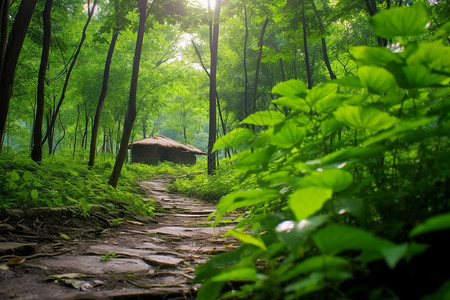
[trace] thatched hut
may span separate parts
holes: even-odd
[[[163,136],[159,136],[159,135],[133,142],[128,146],[131,150],[131,162],[134,163],[155,164],[164,161],[170,161],[181,164],[196,164],[196,155],[206,155],[207,153],[190,145],[185,145]]]

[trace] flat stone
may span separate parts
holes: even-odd
[[[18,252],[25,252],[29,253],[30,252],[34,252],[37,245],[37,243],[28,243],[8,242],[0,242],[0,253],[4,253],[11,252],[13,253]]]
[[[59,258],[39,258],[28,261],[23,264],[33,267],[36,267],[45,270],[59,270],[62,272],[69,269],[71,273],[79,273],[96,275],[109,274],[111,273],[116,274],[127,274],[146,275],[155,269],[139,259],[113,258],[107,261],[101,261],[100,256],[79,255],[81,256],[67,256]]]
[[[137,257],[148,263],[153,264],[160,265],[175,266],[184,260],[179,258],[168,255],[163,255],[155,254],[155,251],[138,249],[132,249],[111,245],[95,245],[88,248],[87,253],[90,254],[96,254],[103,255],[106,253],[114,253],[127,256]]]
[[[232,226],[216,227],[194,227],[172,226],[168,226],[146,231],[150,234],[159,234],[176,236],[187,237],[191,237],[208,235],[208,236],[225,234],[228,230],[233,228]]]

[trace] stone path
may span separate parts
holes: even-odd
[[[168,193],[165,186],[171,180],[166,178],[142,182],[141,186],[147,191],[147,196],[156,200],[162,208],[152,223],[128,222],[118,227],[105,230],[95,238],[88,240],[65,241],[61,250],[62,254],[53,256],[31,257],[16,266],[5,267],[4,262],[0,261],[0,299],[194,299],[199,286],[192,284],[195,268],[208,260],[209,255],[236,247],[236,241],[222,236],[233,226],[212,227],[206,221],[207,217],[214,209],[213,205],[194,199]]]

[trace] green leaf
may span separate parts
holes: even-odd
[[[446,213],[448,214],[443,214],[431,217],[427,219],[421,224],[417,225],[410,233],[408,236],[413,237],[431,232],[450,229],[450,213]]]
[[[291,220],[287,220],[280,223],[276,226],[276,230],[278,239],[290,249],[291,253],[298,254],[299,250],[310,237],[312,233],[329,220],[330,215],[321,215],[317,216],[312,216],[299,222],[296,222]]]
[[[436,32],[434,38],[437,39],[446,39],[450,34],[450,21],[448,21],[443,25],[439,27],[439,28]]]
[[[370,92],[378,94],[382,94],[397,88],[397,84],[394,76],[390,72],[383,68],[375,66],[361,66],[358,70],[358,74],[362,84],[366,86]]]
[[[417,4],[409,7],[397,7],[382,11],[373,16],[370,20],[370,23],[376,35],[388,39],[399,36],[403,36],[403,37],[416,35],[424,31],[429,20],[429,17],[427,11],[423,5]]]
[[[343,258],[324,255],[319,256],[314,256],[306,259],[301,262],[284,274],[280,274],[280,281],[283,282],[289,280],[302,274],[307,274],[313,272],[320,271],[324,271],[332,269],[349,269],[350,265],[349,261]]]
[[[263,241],[259,238],[257,238],[253,236],[252,235],[237,231],[233,229],[227,232],[227,235],[231,234],[241,241],[245,243],[253,245],[258,247],[265,251],[267,251],[267,248]]]
[[[222,272],[218,275],[211,278],[212,283],[213,282],[226,282],[232,280],[258,281],[258,274],[256,269],[254,268],[237,268],[239,269],[234,269],[226,270]]]
[[[217,299],[225,283],[221,281],[217,282],[207,281],[201,287],[196,297],[197,300],[204,300]]]
[[[392,69],[399,86],[405,89],[414,89],[426,87],[437,86],[444,86],[450,84],[450,78],[449,74],[441,72],[436,72],[431,70],[427,67],[423,65],[406,65],[408,66],[396,67],[394,66]]]
[[[23,175],[24,182],[25,181],[31,181],[33,178],[33,174],[29,171],[25,171]]]
[[[402,59],[396,54],[384,47],[377,47],[359,46],[357,47],[351,47],[349,50],[353,59],[361,66],[366,65],[373,65],[382,67],[386,66],[390,62],[402,63]]]
[[[281,97],[279,98],[272,101],[272,102],[277,105],[281,105],[292,109],[301,110],[309,108],[304,99],[300,98]]]
[[[390,246],[391,247],[385,247],[381,248],[381,251],[384,257],[386,262],[391,269],[394,269],[397,263],[406,255],[408,248],[408,244],[404,243],[403,244]]]
[[[356,106],[342,105],[338,110],[334,112],[334,115],[337,120],[350,126],[359,129],[364,129],[374,133],[379,131],[390,127],[397,123],[397,119],[391,116],[387,113],[379,110],[373,107],[366,107]]]
[[[354,88],[363,88],[364,86],[358,77],[348,76],[344,76],[346,77],[337,78],[339,79],[334,80],[334,82],[341,86],[345,87]]]
[[[293,79],[287,81],[281,82],[274,86],[272,90],[273,93],[276,93],[281,95],[284,96],[292,98],[305,98],[307,94],[308,90],[304,82],[299,80],[295,80]]]
[[[435,291],[431,294],[429,294],[420,299],[422,300],[446,300],[450,299],[450,280],[447,280]]]
[[[38,191],[35,189],[33,189],[30,194],[32,199],[35,200],[38,198]]]
[[[240,123],[243,124],[250,124],[264,126],[273,126],[281,122],[285,119],[285,115],[283,113],[276,111],[259,111],[249,116]]]
[[[278,192],[271,190],[264,189],[266,190],[257,190],[241,191],[233,192],[221,198],[217,206],[216,217],[215,223],[218,222],[225,212],[233,210],[240,208],[247,207],[262,203],[273,200],[278,198],[279,196]]]
[[[290,148],[296,146],[298,147],[303,139],[306,133],[305,129],[294,122],[287,122],[278,130],[270,129],[266,132],[270,139],[271,144],[278,146],[281,148]]]
[[[312,237],[313,240],[322,253],[332,255],[348,250],[364,250],[379,251],[380,248],[393,246],[394,244],[387,240],[382,239],[365,230],[344,225],[338,224],[330,224],[316,232]]]
[[[12,181],[14,182],[19,180],[20,179],[20,175],[14,170],[9,173]]]
[[[321,209],[323,205],[327,200],[331,198],[332,194],[332,190],[328,188],[318,187],[307,187],[296,190],[288,199],[290,209],[292,210],[298,221],[302,220],[307,218]]]
[[[212,152],[214,152],[220,149],[230,147],[236,148],[242,144],[248,142],[254,138],[254,134],[253,131],[247,128],[237,128],[218,139],[214,145]]]
[[[344,124],[336,120],[337,119],[332,116],[334,115],[330,115],[330,117],[322,121],[320,127],[323,135],[325,136],[343,127],[345,125]]]
[[[341,191],[345,189],[351,185],[353,181],[353,176],[348,172],[343,170],[337,169],[325,169],[325,170],[318,172],[312,174],[303,178],[302,179],[299,184],[300,187],[315,187],[331,189],[335,192]]]
[[[323,84],[312,88],[306,98],[309,104],[313,106],[316,102],[320,101],[324,101],[326,99],[332,98],[332,99],[336,98],[336,93],[338,89],[338,85],[333,83],[326,83],[328,84]]]
[[[291,299],[297,299],[302,296],[312,292],[320,290],[326,286],[324,281],[325,275],[321,272],[313,272],[303,279],[294,282],[294,283],[290,284],[285,287],[285,292],[294,292],[296,297]]]

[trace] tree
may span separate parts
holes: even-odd
[[[55,123],[58,116],[59,111],[63,102],[65,98],[66,92],[68,86],[69,80],[76,62],[79,55],[84,42],[86,38],[86,32],[94,13],[97,4],[97,0],[94,0],[91,10],[88,10],[88,18],[86,22],[82,32],[82,36],[75,53],[72,58],[72,61],[67,72],[63,88],[58,103],[55,108],[52,114],[51,119],[47,128],[47,132],[44,137],[42,143],[46,143],[45,142],[49,136],[49,133],[54,130]]]
[[[53,0],[46,0],[43,16],[44,31],[42,52],[38,78],[37,97],[36,112],[34,124],[33,137],[33,148],[31,153],[31,157],[34,161],[38,162],[42,160],[42,127],[44,115],[45,95],[44,91],[45,89],[45,79],[49,56],[50,49],[51,35],[51,13],[53,2]]]
[[[2,33],[1,41],[2,45],[2,60],[0,63],[0,154],[2,149],[9,106],[13,87],[16,68],[18,60],[29,24],[36,5],[37,0],[30,0],[28,1],[22,1],[16,16],[13,26],[11,30],[6,48],[4,46],[6,38],[8,11],[9,1],[2,1],[3,5],[2,10],[1,28],[0,32]],[[3,48],[5,54],[3,55]]]
[[[128,144],[136,115],[136,99],[139,71],[140,60],[142,51],[143,40],[147,15],[146,13],[147,9],[147,0],[138,0],[139,12],[139,23],[135,51],[130,89],[130,92],[127,111],[123,128],[122,138],[113,171],[108,182],[112,187],[117,188],[118,181],[128,150]],[[152,1],[153,6],[156,0]]]
[[[212,174],[216,168],[216,155],[212,151],[214,144],[216,140],[216,105],[217,83],[217,59],[218,53],[219,31],[220,14],[222,1],[220,0],[216,0],[214,16],[214,21],[212,39],[211,46],[210,85],[209,104],[210,102],[209,114],[210,118],[209,123],[208,155],[208,174]]]
[[[113,28],[113,32],[107,56],[104,69],[102,88],[99,98],[97,107],[93,123],[91,136],[90,151],[89,160],[88,165],[92,167],[94,164],[96,152],[97,139],[98,135],[98,131],[100,124],[101,113],[106,96],[107,92],[110,70],[111,63],[117,39],[121,29],[120,18],[119,14],[121,13],[119,10],[119,0],[114,0],[115,24],[116,26]]]

